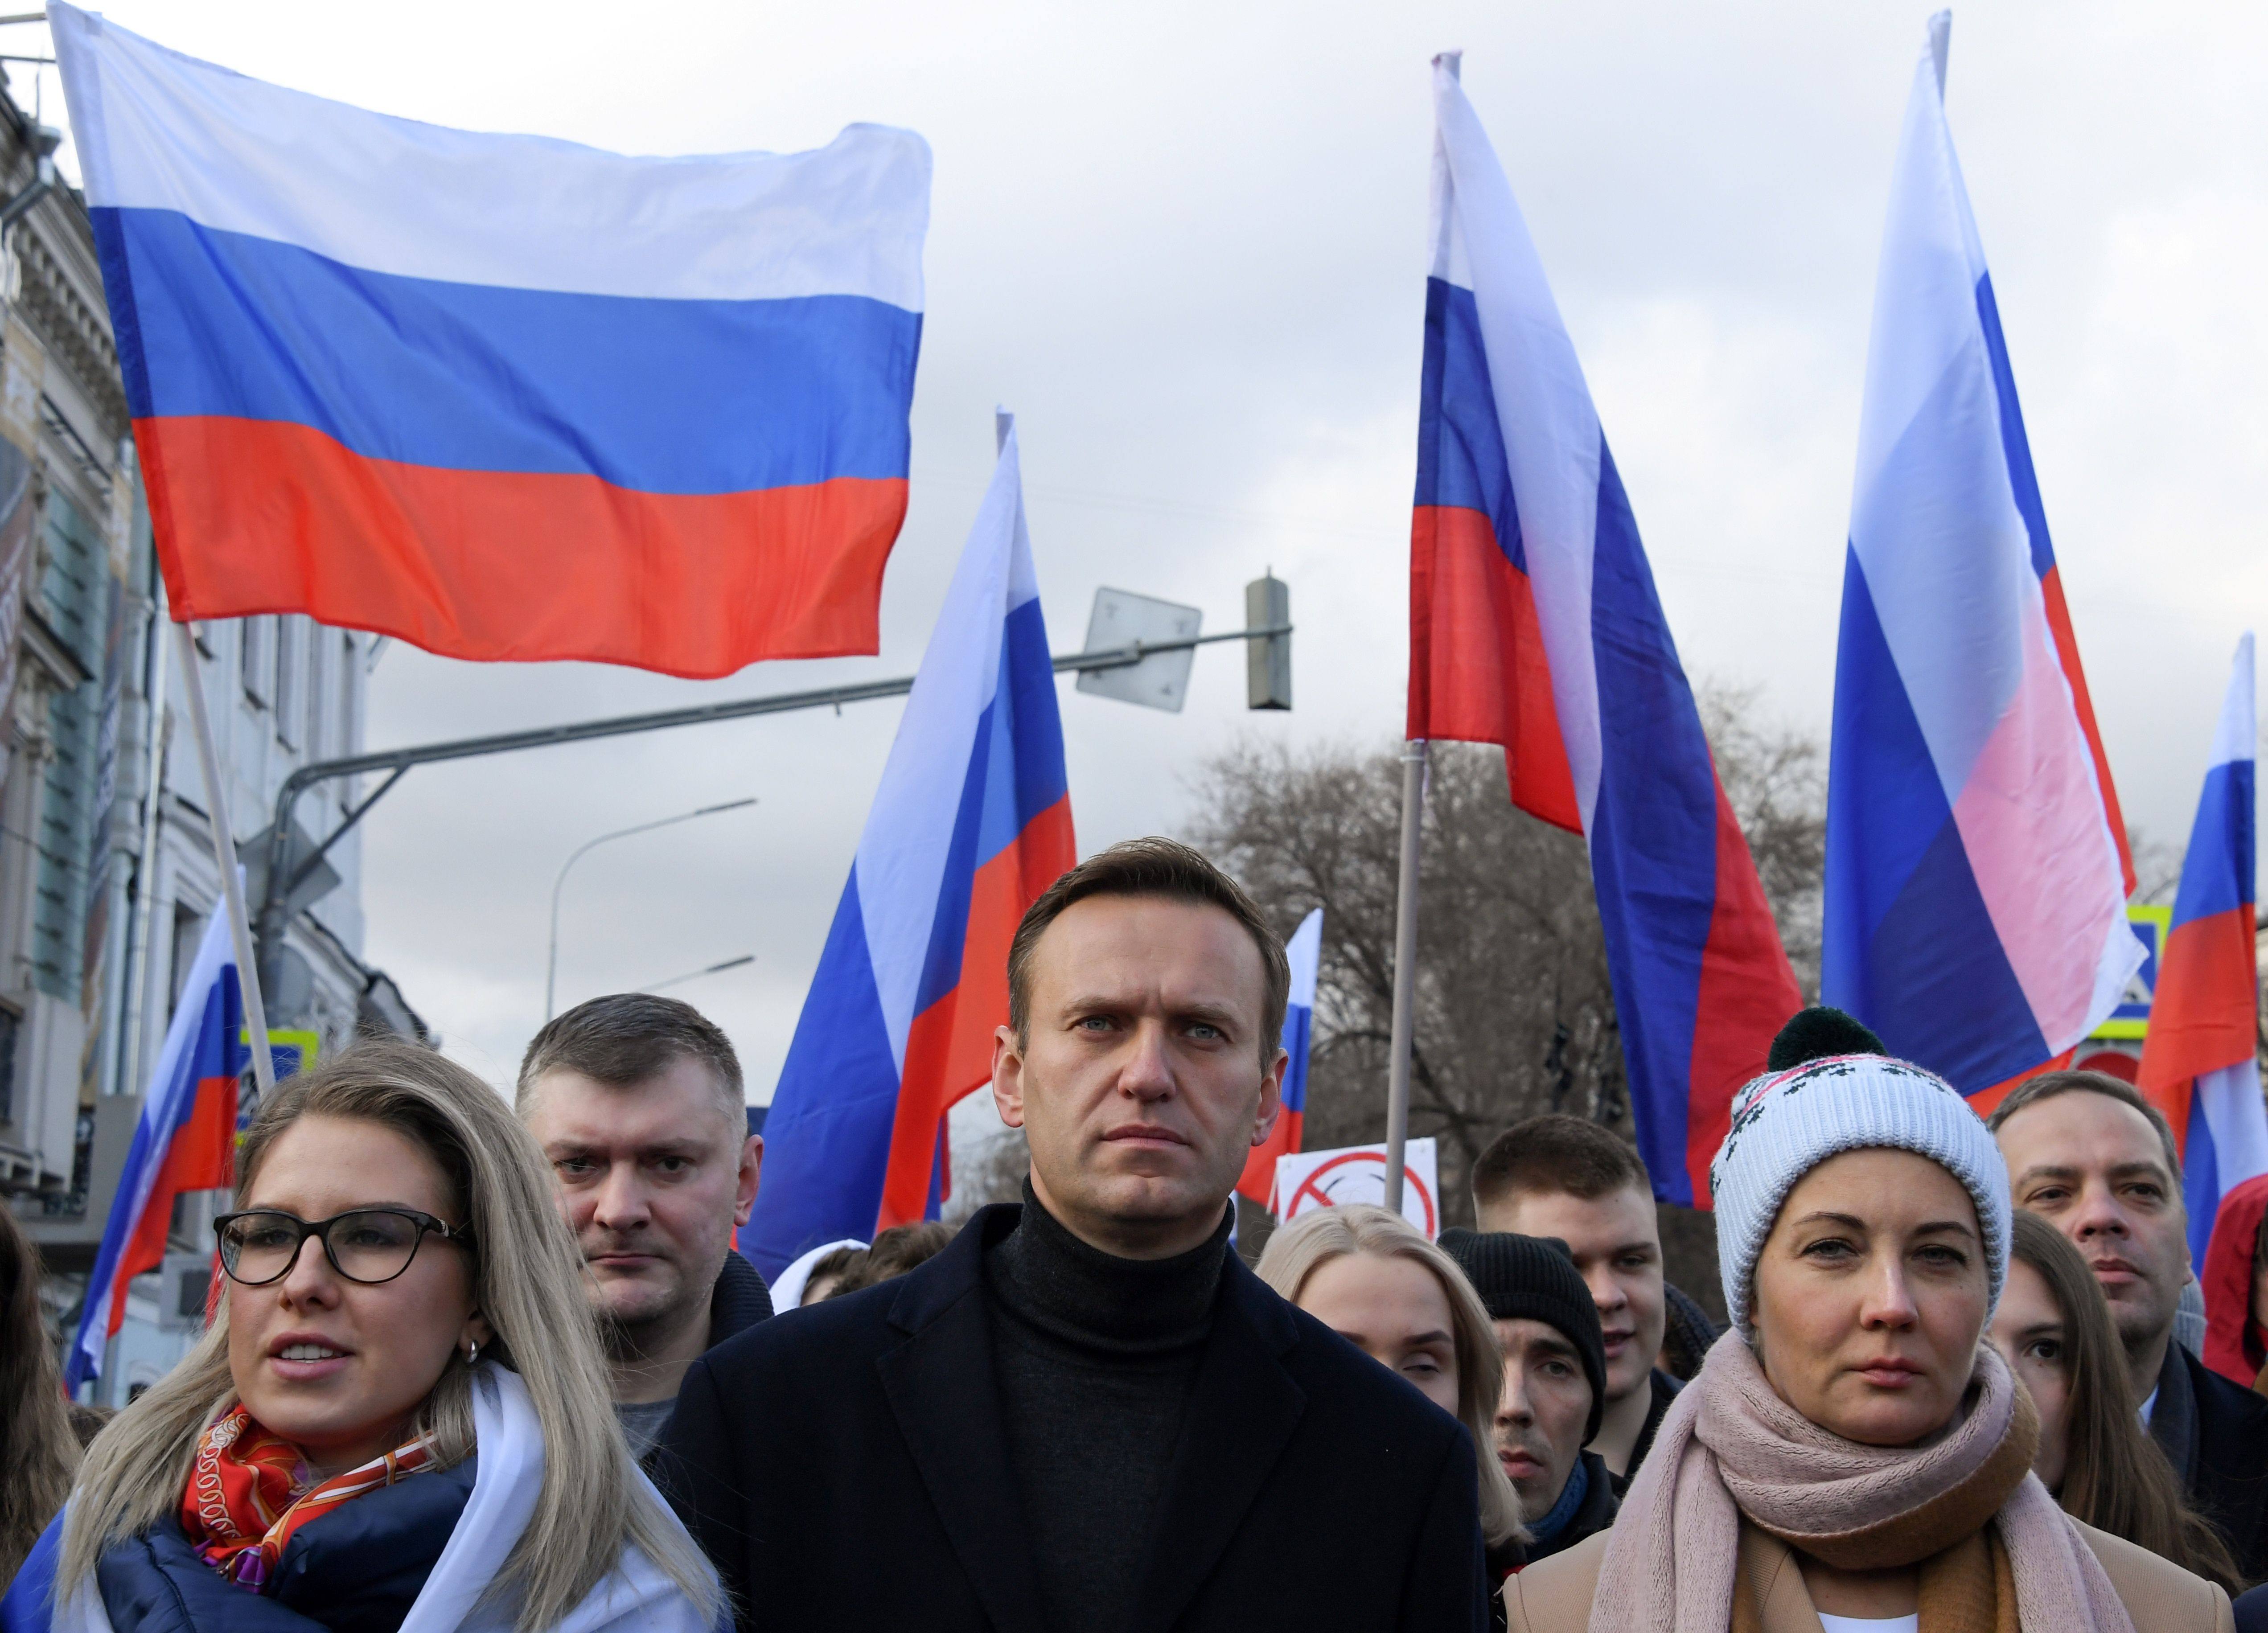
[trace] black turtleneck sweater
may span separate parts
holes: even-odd
[[[983,1255],[996,1335],[996,1362],[1012,1466],[1022,1498],[1028,1540],[1048,1626],[1060,1633],[1118,1633],[1130,1620],[1186,1402],[1211,1320],[1226,1248],[1228,1217],[1201,1247],[1164,1261],[1134,1261],[1103,1253],[1075,1238],[1039,1203],[1027,1181],[1020,1224]]]

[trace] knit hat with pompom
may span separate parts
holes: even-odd
[[[1938,1162],[1970,1194],[1979,1223],[1989,1282],[1988,1321],[2005,1283],[2010,1238],[2010,1188],[2005,1164],[1984,1123],[1950,1085],[1922,1068],[1887,1056],[1878,1037],[1839,1009],[1815,1007],[1800,1011],[1785,1026],[1771,1047],[1768,1072],[1745,1085],[1733,1099],[1729,1129],[1711,1166],[1722,1291],[1734,1328],[1749,1332],[1755,1266],[1786,1197],[1797,1182],[1820,1162],[1846,1151],[1880,1147],[1908,1151]]]

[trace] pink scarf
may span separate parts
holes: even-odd
[[[1980,1342],[1970,1396],[1955,1423],[1920,1447],[1885,1448],[1848,1442],[1804,1418],[1779,1398],[1740,1334],[1730,1331],[1712,1347],[1698,1376],[1675,1399],[1622,1507],[1606,1550],[1589,1624],[1591,1633],[1725,1633],[1732,1626],[1740,1526],[1743,1520],[1845,1570],[1916,1564],[1974,1536],[1988,1521],[1997,1531],[2013,1576],[2017,1623],[2027,1633],[2133,1633],[2132,1624],[2100,1563],[2064,1512],[2029,1471],[2037,1420],[1998,1352]]]

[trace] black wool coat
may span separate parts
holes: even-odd
[[[2243,1578],[2256,1582],[2268,1576],[2268,1400],[2212,1371],[2177,1342],[2172,1342],[2161,1367],[2150,1424],[2151,1433],[2173,1464],[2192,1504],[2224,1535]]]
[[[983,1252],[1018,1222],[1019,1206],[984,1208],[946,1250],[907,1276],[758,1325],[694,1363],[661,1443],[662,1486],[734,1595],[742,1629],[874,1629],[878,1633],[1077,1633],[1044,1628],[1003,1424]],[[1487,1624],[1474,1447],[1461,1424],[1393,1374],[1276,1295],[1231,1254],[1176,1445],[1132,1623],[1134,1633],[1247,1633],[1254,1628],[1360,1628],[1373,1633],[1471,1633]]]

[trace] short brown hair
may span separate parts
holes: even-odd
[[[690,1056],[707,1067],[718,1085],[718,1104],[746,1133],[743,1078],[735,1051],[724,1032],[692,1006],[676,999],[640,993],[622,993],[590,999],[546,1023],[527,1046],[519,1075],[514,1105],[523,1115],[528,1110],[534,1085],[548,1071],[571,1070],[614,1088],[626,1089],[644,1082],[679,1059]]]
[[[952,1241],[956,1232],[940,1221],[931,1220],[894,1226],[879,1232],[871,1246],[844,1267],[828,1298],[839,1298],[905,1275],[933,1257]],[[815,1265],[813,1275],[821,1273]]]
[[[2165,1116],[2132,1085],[2106,1073],[2089,1070],[2064,1070],[2043,1073],[2027,1080],[2009,1094],[1992,1113],[1986,1125],[1995,1135],[2013,1114],[2039,1102],[2073,1091],[2098,1093],[2129,1107],[2143,1115],[2159,1138],[2176,1197],[2183,1189],[2183,1169],[2174,1135]]]
[[[1020,1046],[1028,1041],[1031,963],[1036,945],[1047,930],[1071,904],[1093,896],[1154,896],[1219,908],[1236,920],[1251,937],[1261,955],[1265,975],[1259,1055],[1264,1065],[1271,1062],[1279,1046],[1291,982],[1286,953],[1256,903],[1236,881],[1192,847],[1161,836],[1121,842],[1062,874],[1026,911],[1011,943],[1007,971],[1011,1026]]]
[[[1470,1187],[1476,1207],[1487,1207],[1520,1195],[1565,1195],[1589,1201],[1632,1186],[1651,1196],[1651,1179],[1637,1151],[1606,1129],[1585,1119],[1565,1114],[1546,1114],[1522,1121],[1496,1138],[1473,1165]]]

